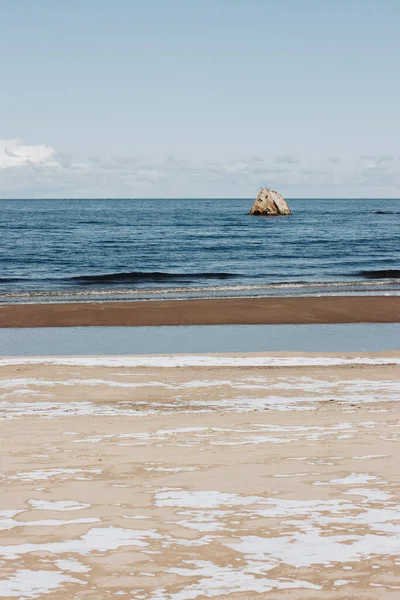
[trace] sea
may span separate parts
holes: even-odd
[[[283,217],[249,216],[253,199],[216,199],[88,199],[0,200],[0,303],[7,303],[169,299],[225,297],[360,295],[382,294],[398,295],[400,291],[400,199],[287,199],[293,215]]]

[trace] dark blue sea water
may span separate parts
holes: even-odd
[[[293,199],[288,201],[293,213],[290,217],[255,217],[248,214],[253,201],[249,199],[208,199],[98,200],[0,200],[0,302],[49,300],[138,299],[167,297],[176,298],[190,297],[291,295],[365,293],[400,293],[400,200]]]

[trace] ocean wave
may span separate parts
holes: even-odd
[[[375,210],[377,211],[370,211],[370,214],[384,215],[388,214],[389,215],[399,214],[400,216],[400,211],[381,210],[380,210]]]
[[[360,271],[358,274],[368,279],[395,279],[400,278],[400,269],[385,269],[383,270],[368,270]]]
[[[0,299],[59,298],[71,299],[76,298],[85,298],[130,297],[134,298],[147,297],[155,298],[181,295],[183,297],[188,297],[192,294],[199,294],[205,297],[211,297],[220,293],[236,295],[245,292],[262,292],[267,293],[282,292],[292,294],[297,292],[300,294],[317,292],[321,295],[338,292],[342,290],[355,291],[359,290],[363,293],[384,288],[390,285],[390,289],[400,286],[400,282],[395,280],[355,281],[323,282],[289,282],[283,283],[215,286],[178,287],[162,288],[133,289],[129,288],[90,290],[76,290],[64,291],[60,290],[8,292],[0,292]]]
[[[236,274],[228,273],[213,272],[209,273],[205,272],[195,273],[182,273],[148,272],[135,271],[133,272],[111,273],[107,274],[87,275],[72,277],[68,280],[83,285],[88,285],[102,283],[112,284],[113,283],[135,283],[165,281],[171,282],[190,281],[204,279],[222,280],[235,278],[241,276]]]
[[[0,277],[0,283],[11,283],[25,281],[30,281],[27,279],[16,277],[10,277],[6,278],[4,277]]]
[[[63,284],[70,283],[81,285],[111,284],[157,282],[170,282],[172,283],[187,282],[199,280],[223,280],[246,277],[247,276],[233,273],[218,272],[177,273],[134,271],[132,272],[120,272],[85,275],[66,277],[48,277],[40,279],[33,278],[13,277],[0,277],[0,283],[16,283],[27,282]]]
[[[53,293],[58,294],[67,288],[71,286],[71,291],[66,293],[70,294],[81,293],[73,286],[100,286],[94,293],[116,293],[112,286],[124,284],[183,284],[181,285],[192,284],[185,288],[177,288],[181,291],[196,291],[202,289],[192,287],[193,284],[210,281],[261,279],[272,279],[272,274],[253,273],[249,274],[221,272],[210,272],[176,273],[157,271],[134,271],[130,272],[118,272],[78,275],[63,277],[46,277],[42,278],[20,277],[0,277],[0,284],[29,283],[34,283],[35,287],[41,285],[55,287],[60,286],[59,290],[55,289]],[[301,287],[337,287],[363,285],[363,281],[327,281],[323,282],[297,281],[279,281],[280,275],[275,275],[277,281],[255,284],[236,284],[234,289],[265,289]],[[393,280],[394,285],[400,277],[400,269],[383,269],[379,270],[364,270],[353,273],[353,276],[362,277],[369,280]],[[119,290],[128,293],[142,293],[157,292],[157,289]],[[165,292],[169,291],[174,292],[175,288],[170,287],[159,290]],[[106,286],[110,289],[102,289],[101,286]],[[25,293],[22,289],[17,294]],[[51,289],[45,291],[51,293]],[[213,289],[209,287],[203,289]]]
[[[109,221],[99,220],[80,220],[82,221],[77,221],[77,224],[80,225],[108,225],[113,224]]]

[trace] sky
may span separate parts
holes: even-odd
[[[290,197],[400,197],[400,35],[400,0],[0,0],[0,198],[142,197],[253,197],[264,184]]]

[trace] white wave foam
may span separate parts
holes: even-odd
[[[285,290],[305,292],[322,291],[331,291],[336,292],[341,289],[348,290],[371,290],[382,288],[390,288],[394,295],[399,284],[399,278],[390,278],[392,279],[372,280],[365,281],[359,280],[343,281],[310,282],[298,283],[290,282],[255,284],[220,285],[175,287],[158,287],[143,289],[100,289],[82,290],[26,292],[0,292],[0,298],[18,299],[41,298],[66,298],[121,297],[152,297],[157,298],[161,296],[181,295],[185,297],[196,294],[211,296],[223,292],[230,292],[235,295],[241,292],[273,291]]]

